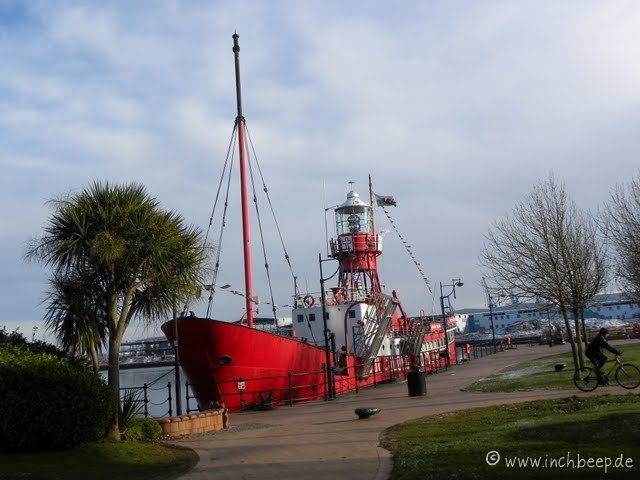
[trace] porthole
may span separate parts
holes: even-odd
[[[228,365],[232,363],[232,357],[228,355],[222,355],[224,356],[220,356],[217,361],[219,364],[223,366]]]

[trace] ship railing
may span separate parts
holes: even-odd
[[[154,386],[146,383],[141,386],[124,387],[120,388],[120,402],[122,411],[131,410],[134,416],[144,416],[144,418],[160,418],[173,415],[173,403],[171,382],[167,382],[166,386]],[[161,395],[162,390],[167,392],[166,398]]]
[[[325,394],[324,384],[326,383],[325,369],[323,367],[314,371],[298,373],[289,372],[286,374],[255,377],[242,377],[244,387],[232,393],[223,393],[220,400],[227,405],[241,404],[240,411],[266,409],[270,406],[279,405],[287,405],[315,399],[323,399]],[[225,384],[238,384],[236,380],[216,382],[221,387]],[[282,388],[273,388],[273,383],[282,382]],[[187,383],[188,387],[198,387],[198,383]],[[190,405],[188,402],[188,411],[196,411],[190,409]],[[300,392],[310,392],[307,394],[300,394]]]
[[[316,371],[298,373],[289,373],[278,376],[265,376],[245,379],[248,388],[241,392],[226,395],[226,398],[242,395],[242,403],[253,408],[259,407],[261,402],[272,401],[274,405],[289,405],[310,400],[328,399],[329,392],[325,388],[327,381],[326,372],[322,364]],[[384,381],[403,380],[407,370],[414,362],[418,363],[425,373],[434,373],[447,366],[439,351],[421,352],[418,358],[402,355],[376,357],[372,365],[369,377],[364,384],[356,372],[363,368],[363,361],[350,361],[345,375],[336,374],[332,376],[334,391],[340,394],[358,391],[362,385],[371,386]],[[128,392],[138,392],[134,402],[138,414],[145,417],[160,418],[182,413],[183,408],[187,414],[199,411],[197,398],[190,382],[185,381],[182,399],[186,400],[182,408],[178,407],[171,381],[163,385],[158,382],[172,372],[173,368],[152,381],[141,386],[125,387],[121,388],[121,400],[125,401]],[[275,380],[283,380],[286,376],[284,387],[277,389],[271,389],[271,400],[268,395],[268,389],[260,388],[260,382],[271,383]],[[483,350],[479,347],[474,351],[473,356],[482,356],[487,354],[487,347]],[[455,358],[462,359],[462,354],[458,353]]]
[[[424,373],[434,374],[448,367],[446,360],[446,351],[443,345],[439,346],[433,341],[433,347],[428,350],[423,349],[418,356],[396,355],[375,357],[369,377],[364,384],[355,372],[363,368],[363,362],[349,362],[347,375],[332,375],[334,383],[334,391],[340,395],[351,392],[358,392],[362,385],[373,386],[385,381],[403,380],[410,366],[416,364]],[[305,401],[327,399],[326,384],[326,372],[322,364],[318,370],[299,373],[289,373],[279,376],[266,376],[245,379],[248,387],[255,382],[263,381],[273,384],[273,380],[286,378],[285,386],[272,392],[271,399],[275,405],[291,405]],[[153,381],[139,386],[121,388],[121,401],[126,401],[127,392],[138,392],[134,402],[138,414],[145,417],[158,418],[179,414],[174,410],[175,400],[171,381],[163,385],[158,383],[167,373]],[[493,342],[489,341],[466,343],[458,341],[455,351],[455,363],[461,363],[494,354]],[[270,400],[264,389],[258,387],[242,391],[242,397],[245,405],[254,408],[259,408],[261,399]],[[192,384],[186,380],[184,387],[185,410],[187,414],[199,411],[196,397],[191,389]],[[515,338],[513,343],[507,344],[507,339],[499,339],[496,345],[496,353],[511,348],[517,348]],[[318,393],[301,394],[301,392],[314,392]],[[226,396],[240,395],[240,392]]]
[[[286,405],[293,406],[294,403],[325,398],[325,392],[305,396],[297,394],[305,389],[309,389],[319,391],[323,389],[318,387],[326,384],[326,373],[324,367],[322,370],[322,382],[312,381],[314,382],[303,384],[294,384],[294,380],[296,377],[301,378],[308,377],[310,374],[300,373],[288,373],[288,387],[287,391],[288,395],[281,395],[281,404]]]
[[[355,232],[347,235],[342,235],[336,239],[330,239],[330,248],[331,252],[330,256],[333,258],[337,258],[344,255],[349,255],[358,252],[368,251],[371,252],[382,252],[382,237],[378,234],[364,234],[361,232]]]
[[[481,358],[507,350],[517,348],[517,343],[522,343],[533,344],[537,343],[538,337],[529,337],[523,342],[519,342],[510,338],[504,338],[496,339],[495,344],[492,340],[478,341],[466,341],[462,340],[456,341],[456,347],[457,357],[460,362],[468,361]]]
[[[402,379],[408,367],[408,363],[405,356],[390,356],[388,357],[376,357],[372,363],[370,373],[366,379],[359,377],[359,373],[364,366],[364,362],[360,361],[355,362],[347,368],[350,370],[348,375],[339,375],[335,376],[335,391],[341,394],[353,392],[358,393],[362,385],[363,380],[366,380],[366,387],[371,386],[375,387],[378,383]]]
[[[333,290],[327,289],[329,290],[325,290],[325,298],[328,305],[334,305],[338,303],[367,303],[371,301],[371,292],[364,289],[352,289],[340,293],[339,299],[336,299]],[[304,295],[300,295],[298,298],[298,308],[308,307],[313,308],[320,306],[322,297],[321,292],[308,292]],[[313,302],[306,306],[304,299],[308,297],[312,298]]]

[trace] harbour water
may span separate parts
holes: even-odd
[[[120,369],[120,377],[121,399],[127,389],[134,389],[143,395],[144,385],[147,384],[147,408],[148,416],[158,418],[169,416],[170,406],[172,415],[177,415],[176,400],[176,392],[175,371],[174,367],[164,366]],[[185,390],[186,375],[180,370],[180,400],[183,414],[187,414],[187,404]],[[190,399],[190,408],[197,409],[196,403],[194,399]],[[107,371],[101,371],[102,377],[106,379]]]

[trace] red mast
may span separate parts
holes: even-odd
[[[235,124],[238,134],[238,142],[240,167],[241,199],[243,234],[244,272],[245,279],[246,313],[247,323],[249,327],[253,327],[253,313],[251,263],[249,218],[249,213],[247,189],[245,133],[245,119],[242,113],[241,90],[240,77],[239,54],[240,48],[238,43],[239,35],[236,32],[232,37],[234,41],[235,72],[237,107],[237,115],[235,120]]]

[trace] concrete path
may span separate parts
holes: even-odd
[[[517,348],[452,367],[435,375],[427,376],[427,396],[409,397],[406,383],[387,384],[340,397],[330,402],[317,402],[279,408],[273,411],[237,413],[230,416],[231,428],[225,431],[181,439],[173,443],[191,448],[199,454],[200,461],[193,470],[181,477],[181,480],[252,479],[330,480],[336,478],[355,480],[387,480],[393,467],[391,454],[379,446],[379,436],[384,429],[409,419],[473,407],[519,402],[543,398],[559,398],[581,393],[576,390],[499,393],[477,393],[460,391],[466,386],[475,381],[514,363],[570,350],[569,345],[550,347],[521,345]],[[359,407],[378,407],[381,412],[367,419],[359,420],[353,411]],[[618,387],[596,390],[611,393],[624,390]]]

